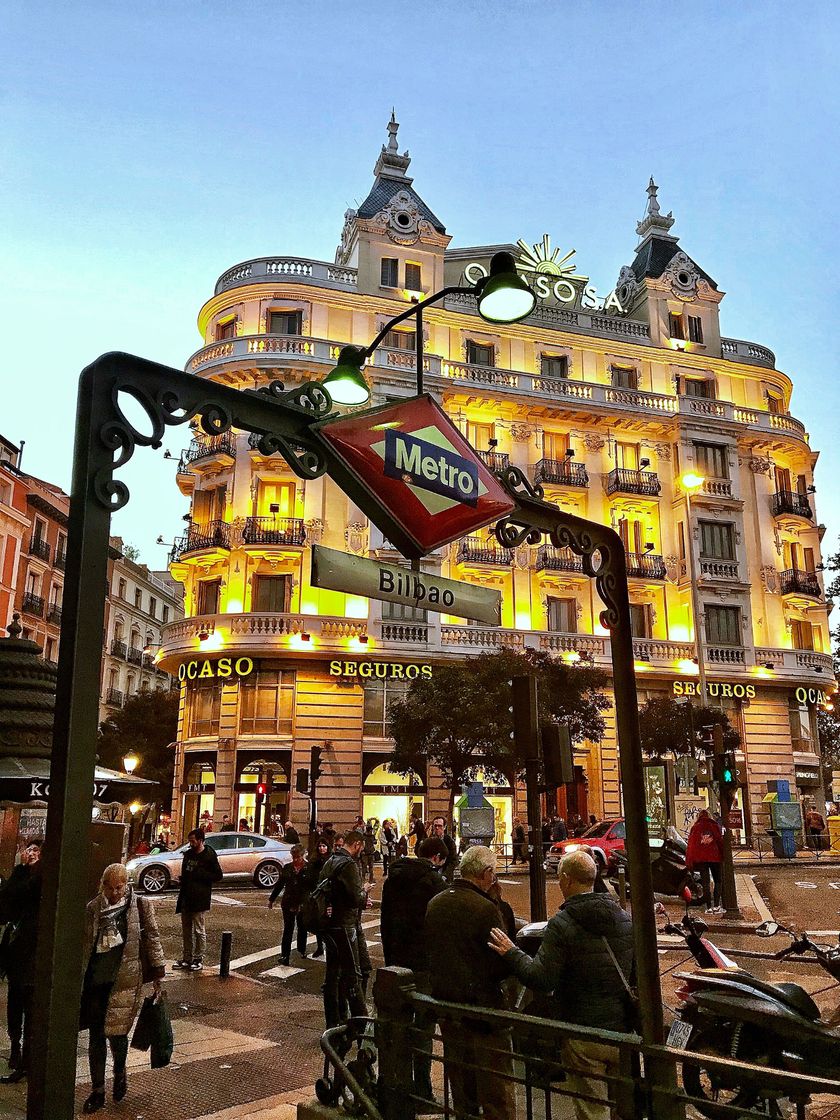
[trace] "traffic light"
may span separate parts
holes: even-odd
[[[551,724],[542,726],[541,733],[544,778],[546,787],[553,788],[570,783],[574,781],[574,767],[572,746],[568,727],[562,724]]]
[[[709,724],[699,728],[697,732],[700,744],[707,755],[713,754],[715,745],[714,730],[714,725]]]
[[[304,794],[309,794],[309,770],[306,768],[299,768],[296,773],[296,792]]]
[[[258,808],[262,805],[266,794],[266,784],[261,782],[257,785],[256,794],[256,804]]]
[[[311,747],[310,768],[310,775],[313,788],[321,776],[323,772],[321,764],[321,758],[323,747],[316,744]]]
[[[733,752],[725,752],[720,758],[718,779],[721,790],[732,791],[737,790],[739,783],[737,763]]]

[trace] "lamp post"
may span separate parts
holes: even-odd
[[[135,771],[139,764],[140,760],[134,751],[130,751],[123,757],[123,767],[127,774],[131,775]]]
[[[688,558],[695,640],[697,655],[701,701],[705,704],[707,700],[706,680],[703,641],[700,613],[700,605],[695,556],[693,546],[693,536],[691,524],[691,494],[699,491],[707,480],[703,476],[690,472],[683,475],[680,480],[685,495],[687,536],[686,547]]]
[[[412,317],[415,321],[416,380],[418,397],[423,393],[423,309],[451,294],[470,294],[476,297],[480,316],[490,323],[515,323],[532,313],[537,298],[525,280],[516,271],[515,260],[511,253],[499,252],[491,259],[489,275],[470,286],[448,286],[416,303],[387,322],[370,345],[364,348],[351,345],[341,348],[336,366],[322,382],[333,401],[338,404],[357,405],[366,403],[370,396],[370,390],[361,368],[394,326]]]

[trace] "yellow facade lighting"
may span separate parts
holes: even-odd
[[[680,477],[680,483],[683,489],[689,492],[696,492],[704,485],[706,480],[704,476],[694,472],[687,472]]]

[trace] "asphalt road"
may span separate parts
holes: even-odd
[[[840,865],[794,866],[778,863],[752,872],[756,884],[776,920],[797,930],[818,931],[840,931]]]

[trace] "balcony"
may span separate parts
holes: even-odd
[[[303,520],[295,518],[287,518],[270,516],[246,517],[242,535],[243,543],[253,545],[303,546],[306,537]]]
[[[542,459],[538,461],[534,469],[534,484],[545,483],[557,485],[584,488],[588,487],[589,477],[584,464],[574,462],[569,459],[565,458],[560,460],[552,459]]]
[[[114,688],[109,688],[106,693],[105,699],[105,703],[110,706],[118,707],[122,707],[124,702],[124,694],[121,690]]]
[[[550,545],[542,545],[537,549],[535,571],[563,571],[583,574],[583,559],[567,548],[560,548]]]
[[[474,564],[496,566],[510,566],[513,554],[511,549],[503,548],[491,540],[475,536],[469,536],[462,539],[459,545],[456,562],[460,564]]]
[[[780,573],[780,586],[782,595],[798,594],[820,599],[822,596],[822,592],[817,575],[813,573],[796,569],[790,569]]]
[[[155,665],[154,656],[145,652],[144,651],[142,659],[142,667],[146,670],[155,670]]]
[[[777,492],[772,496],[771,503],[773,517],[787,514],[810,520],[814,517],[810,504],[806,495],[795,491],[783,490]]]
[[[54,568],[64,571],[66,567],[66,549],[61,550],[56,552],[53,563]]]
[[[62,613],[62,607],[56,604],[50,604],[48,609],[46,618],[47,622],[59,626],[61,625]]]
[[[631,578],[641,578],[659,580],[665,580],[667,575],[664,559],[660,554],[651,553],[626,553],[626,566],[627,576]]]
[[[50,555],[50,547],[47,541],[38,537],[31,537],[29,544],[28,551],[30,555],[36,556],[49,563]]]
[[[509,465],[510,459],[508,454],[495,451],[478,451],[478,454],[488,468],[493,472],[504,471]]]
[[[203,550],[218,549],[230,549],[230,524],[220,520],[216,520],[204,525],[192,525],[187,535],[176,539],[170,557],[170,562],[175,563],[185,555]]]
[[[21,608],[22,612],[39,617],[43,617],[45,604],[43,598],[31,592],[26,592],[22,599]]]
[[[739,566],[737,561],[729,561],[714,559],[705,559],[701,557],[700,562],[701,576],[714,580],[735,581],[740,580]]]
[[[618,493],[632,494],[645,497],[655,498],[661,493],[661,484],[655,472],[622,468],[615,468],[606,476],[605,491],[608,497]]]
[[[142,648],[132,646],[128,648],[127,655],[127,659],[129,663],[137,666],[141,666],[143,657]]]
[[[182,452],[178,468],[178,473],[185,473],[190,464],[202,461],[213,461],[232,465],[236,456],[236,445],[235,438],[229,431],[217,436],[195,439],[191,442],[190,447]]]
[[[110,650],[111,655],[117,657],[124,659],[127,657],[127,644],[123,641],[116,638],[112,640]]]

